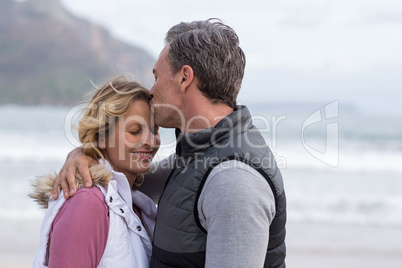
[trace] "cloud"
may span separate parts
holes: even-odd
[[[216,17],[222,18],[237,31],[248,59],[248,68],[253,69],[276,67],[288,67],[307,71],[320,69],[328,65],[334,73],[352,72],[369,69],[379,64],[396,64],[402,62],[402,56],[399,52],[402,45],[402,39],[398,35],[402,30],[401,18],[402,10],[402,2],[389,0],[379,1],[346,0],[330,1],[307,0],[302,2],[294,0],[277,1],[201,1],[130,1],[124,0],[108,1],[82,0],[84,1],[63,0],[66,6],[75,12],[108,27],[116,36],[129,42],[138,44],[144,47],[157,57],[163,45],[164,35],[169,27],[179,22]]]
[[[171,26],[180,22],[205,19],[212,17],[222,18],[228,24],[235,29],[240,38],[240,44],[246,54],[247,62],[244,86],[249,87],[247,96],[264,96],[271,98],[271,90],[283,97],[299,100],[340,96],[353,101],[362,103],[362,107],[382,109],[383,105],[374,105],[378,99],[385,104],[387,98],[398,99],[390,95],[400,95],[401,84],[400,73],[402,62],[402,54],[399,50],[402,46],[402,0],[308,0],[258,1],[254,0],[242,1],[236,0],[174,1],[96,0],[61,0],[72,12],[105,26],[117,37],[131,43],[141,46],[157,57],[164,44],[163,40],[166,32]],[[369,104],[360,101],[365,92],[371,92]],[[297,93],[304,89],[308,90],[306,94]],[[387,83],[382,83],[381,77],[385,78]]]

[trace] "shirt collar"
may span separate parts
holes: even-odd
[[[126,177],[123,173],[115,171],[107,160],[99,159],[99,163],[104,165],[106,169],[110,171],[112,175],[112,180],[116,182],[117,191],[124,201],[131,206],[132,202],[131,188]]]

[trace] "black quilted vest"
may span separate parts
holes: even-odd
[[[207,233],[201,225],[198,216],[197,202],[205,181],[213,167],[224,161],[233,160],[241,161],[251,166],[265,177],[274,194],[276,205],[276,214],[269,228],[270,234],[264,267],[285,267],[285,261],[286,249],[285,244],[286,200],[281,173],[272,153],[258,129],[253,126],[250,114],[247,108],[243,106],[238,106],[235,111],[223,119],[213,128],[209,128],[193,134],[183,133],[177,133],[177,141],[175,166],[170,174],[158,206],[158,211],[155,229],[153,249],[150,267],[204,267],[205,262],[206,242]]]

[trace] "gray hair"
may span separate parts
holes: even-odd
[[[216,103],[225,103],[233,108],[236,106],[236,99],[239,92],[244,74],[245,64],[245,54],[239,46],[239,39],[234,30],[217,19],[209,19],[205,21],[182,22],[174,26],[167,32],[165,40],[167,44],[170,44],[170,49],[168,53],[168,60],[171,65],[172,72],[177,72],[185,65],[191,66],[199,82],[198,86],[201,92]]]

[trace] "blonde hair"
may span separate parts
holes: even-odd
[[[106,82],[94,91],[92,98],[87,105],[83,112],[82,118],[79,120],[78,131],[78,136],[85,154],[95,159],[104,158],[104,156],[97,142],[101,139],[105,139],[105,137],[113,127],[114,117],[124,116],[128,111],[131,104],[134,100],[141,100],[149,102],[148,90],[135,81],[129,81],[125,76],[121,75]],[[133,186],[132,187],[137,188],[143,183],[143,174],[138,174]]]

